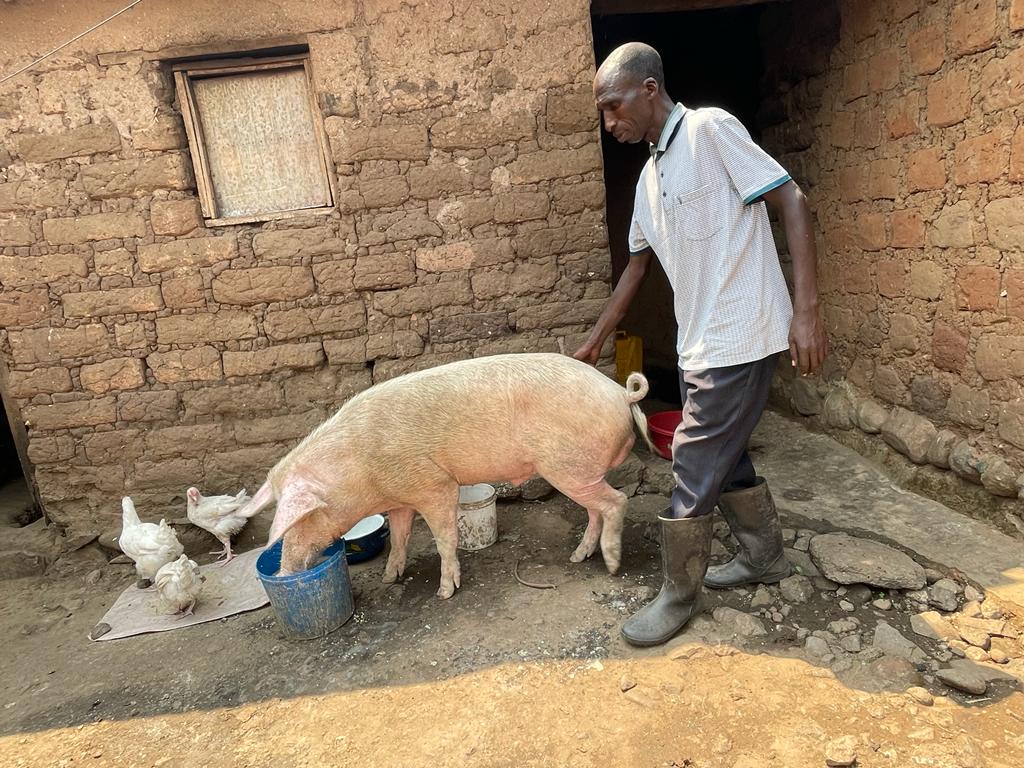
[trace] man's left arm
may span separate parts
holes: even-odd
[[[790,353],[793,366],[797,367],[802,375],[809,375],[818,371],[829,351],[829,346],[818,301],[816,266],[816,251],[811,214],[804,194],[797,184],[791,180],[761,195],[763,199],[781,214],[784,225],[789,252],[791,257],[794,283],[794,314],[789,335]]]

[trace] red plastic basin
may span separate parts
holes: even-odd
[[[674,433],[681,420],[682,410],[674,410],[654,413],[647,417],[647,421],[652,440],[660,455],[665,458],[671,460],[672,456],[671,447]]]

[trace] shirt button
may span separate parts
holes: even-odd
[[[663,197],[667,197],[667,192],[663,192]]]

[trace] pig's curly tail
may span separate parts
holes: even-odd
[[[649,390],[648,382],[645,376],[641,373],[633,372],[627,378],[625,386],[628,401],[632,404],[642,400],[647,394]]]

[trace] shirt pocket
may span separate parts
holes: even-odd
[[[716,211],[715,198],[716,186],[712,184],[706,184],[694,189],[676,193],[677,212],[683,234],[688,240],[703,240],[713,237],[722,227],[721,211]]]

